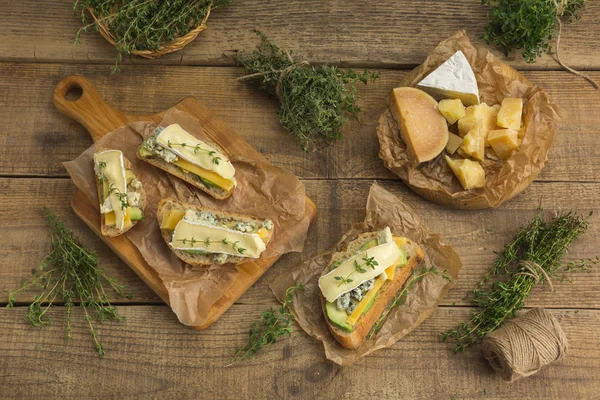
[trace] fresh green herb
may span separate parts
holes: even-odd
[[[51,324],[48,312],[53,304],[57,301],[63,301],[66,313],[66,329],[67,339],[71,340],[71,329],[72,313],[75,302],[79,302],[84,311],[84,319],[88,324],[98,355],[104,355],[104,348],[99,340],[98,333],[93,323],[94,320],[100,323],[111,321],[124,322],[126,318],[119,315],[115,306],[111,305],[104,287],[105,282],[120,296],[131,298],[131,294],[126,293],[127,287],[119,284],[112,278],[107,277],[102,269],[98,265],[98,259],[96,253],[82,246],[74,236],[55,215],[51,210],[44,208],[44,214],[50,226],[52,245],[52,249],[36,269],[32,269],[33,278],[23,282],[19,288],[9,293],[7,308],[13,307],[16,301],[16,294],[36,285],[43,289],[42,293],[34,297],[34,301],[29,306],[25,319],[34,326],[38,327]]]
[[[355,260],[355,270],[351,272],[348,276],[344,277],[340,276],[335,276],[334,279],[340,282],[338,288],[344,284],[353,282],[353,279],[349,279],[355,272],[366,273],[367,271],[365,267],[369,267],[374,270],[378,263],[374,257],[368,257],[368,252],[362,259],[365,263],[359,263],[358,260]]]
[[[416,275],[413,270],[413,272],[411,277],[401,290],[396,295],[382,314],[375,323],[367,336],[367,340],[373,338],[382,328],[390,312],[396,307],[402,305],[406,302],[408,291],[413,288],[416,283],[424,279],[428,275],[432,274],[437,275],[439,272],[435,266],[428,268],[423,267]],[[442,277],[448,281],[452,279],[447,275],[445,269],[442,273]]]
[[[179,146],[183,148],[188,147],[188,146],[193,148],[194,154],[197,154],[198,151],[206,152],[208,155],[212,157],[212,163],[219,165],[221,158],[215,155],[217,152],[213,150],[210,150],[202,148],[201,144],[196,144],[198,145],[191,147],[193,146],[188,145],[185,143],[172,143],[169,139],[167,143],[169,148],[171,148],[174,146]]]
[[[117,59],[113,72],[117,71],[124,54],[129,54],[133,51],[146,50],[158,50],[164,43],[172,41],[186,34],[200,25],[208,12],[222,6],[230,4],[231,0],[175,0],[165,1],[143,0],[76,0],[73,4],[73,10],[80,14],[81,20],[84,26],[76,32],[75,43],[79,42],[81,34],[91,28],[100,29],[96,21],[89,22],[87,14],[88,8],[92,10],[98,20],[106,26],[116,41]]]
[[[562,265],[561,261],[572,242],[585,232],[588,227],[587,220],[572,212],[560,215],[547,222],[543,220],[540,211],[530,224],[519,232],[512,241],[505,246],[500,256],[472,292],[472,303],[479,308],[472,312],[471,319],[441,334],[442,340],[453,339],[455,352],[462,351],[471,345],[480,342],[486,335],[500,327],[508,320],[512,318],[518,310],[522,308],[533,287],[539,283],[550,283],[550,278],[554,277]],[[484,288],[491,276],[505,275],[507,279],[503,277],[492,283],[488,288]],[[582,260],[579,265],[587,267],[592,264]]]
[[[245,253],[247,249],[243,248],[238,245],[239,241],[232,242],[224,238],[220,240],[212,240],[208,237],[203,240],[198,240],[194,237],[190,238],[178,239],[176,241],[182,242],[184,245],[188,244],[192,247],[194,247],[196,243],[203,243],[206,247],[210,247],[211,244],[220,243],[227,245],[231,245],[232,249],[237,252],[241,254]]]
[[[300,62],[293,57],[293,52],[280,48],[271,42],[262,32],[256,31],[262,40],[252,53],[239,53],[236,58],[237,62],[245,68],[247,75],[241,78],[249,81],[268,94],[278,97],[280,104],[279,117],[282,124],[299,142],[303,150],[307,151],[310,145],[318,138],[328,142],[342,138],[341,128],[348,122],[348,113],[356,115],[360,110],[356,103],[356,85],[359,81],[365,84],[369,81],[374,81],[379,75],[366,70],[362,73],[357,73],[351,70],[345,70],[332,66],[322,65],[312,66],[305,62]]]
[[[493,44],[501,48],[506,56],[512,49],[522,49],[522,56],[528,63],[532,63],[544,53],[551,51],[551,43],[554,37],[555,27],[559,22],[558,18],[567,23],[580,17],[580,13],[585,4],[586,0],[571,0],[565,1],[555,0],[482,0],[482,4],[490,6],[488,13],[488,24],[485,28],[484,39],[488,44]]]
[[[249,339],[245,346],[237,349],[234,356],[234,361],[244,358],[248,359],[253,357],[256,354],[266,345],[275,343],[279,337],[286,335],[291,335],[292,329],[291,323],[295,319],[291,311],[290,306],[293,300],[294,293],[299,290],[304,291],[304,285],[300,283],[290,287],[286,290],[284,300],[278,310],[272,308],[262,313],[260,320],[253,324],[249,332]]]

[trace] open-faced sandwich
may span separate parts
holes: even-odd
[[[410,239],[393,235],[390,229],[387,227],[381,231],[364,233],[348,244],[345,250],[335,253],[319,280],[323,310],[326,322],[335,339],[345,348],[355,349],[360,346],[379,318],[411,275],[414,268],[421,263],[424,257],[422,249]]]
[[[141,182],[137,179],[129,161],[125,158],[120,150],[106,149],[100,149],[93,155],[98,197],[100,202],[101,222],[101,231],[103,235],[114,237],[125,233],[144,217],[143,211],[146,203],[146,196]]]
[[[205,265],[231,263],[238,264],[259,258],[266,248],[273,235],[274,226],[272,221],[259,219],[249,216],[219,211],[196,205],[180,202],[174,199],[164,199],[158,204],[157,216],[163,238],[171,250],[184,262],[194,265]]]
[[[199,140],[176,124],[172,124],[164,128],[157,128],[154,135],[144,140],[137,153],[139,158],[171,174],[176,176],[209,194],[217,199],[224,199],[230,196],[236,185],[235,169],[223,150],[215,143]]]

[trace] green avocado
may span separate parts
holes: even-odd
[[[202,182],[208,187],[211,188],[211,187],[216,188],[220,188],[219,186],[212,182],[204,178],[200,177],[199,177]]]
[[[139,148],[139,153],[141,157],[149,157],[153,156],[153,153],[145,147],[143,146]]]
[[[360,251],[365,251],[378,245],[378,243],[377,239],[372,239],[361,246]]]
[[[399,263],[398,261],[398,266],[405,266],[408,262],[407,256],[405,251],[401,249],[400,250],[400,256],[398,257]]]
[[[191,255],[205,255],[210,253],[204,252],[206,251],[196,250],[183,250],[183,252],[184,252]]]
[[[127,184],[130,184],[132,180],[136,178],[136,175],[134,174],[132,170],[127,169],[126,172],[126,180]]]
[[[347,313],[343,310],[339,310],[334,303],[326,302],[326,307],[327,315],[332,323],[347,332],[352,332],[352,326],[346,322],[348,317]]]
[[[137,221],[145,219],[144,218],[143,211],[138,207],[130,207],[129,210],[130,215],[130,219],[133,221]]]

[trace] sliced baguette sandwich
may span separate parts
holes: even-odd
[[[319,279],[321,301],[325,320],[334,338],[345,348],[356,349],[361,345],[377,321],[412,274],[414,268],[424,260],[423,250],[414,242],[407,238],[393,235],[388,227],[381,231],[364,233],[348,244],[345,250],[335,253]]]
[[[142,184],[137,178],[129,161],[124,157],[122,152],[118,150],[100,148],[94,155],[94,167],[97,191],[100,204],[101,218],[101,233],[105,236],[115,237],[123,234],[135,226],[139,220],[144,219],[144,210],[146,203],[146,194]]]
[[[137,153],[138,158],[179,178],[202,190],[217,199],[224,199],[229,197],[237,184],[235,177],[235,169],[222,148],[214,142],[200,140],[185,131],[176,123],[163,128],[156,128],[154,135],[144,140]]]
[[[232,263],[237,264],[260,258],[273,235],[274,227],[272,220],[265,220],[239,214],[220,211],[193,204],[185,203],[171,198],[161,200],[158,206],[157,217],[163,238],[171,250],[184,262],[194,265],[206,265]]]

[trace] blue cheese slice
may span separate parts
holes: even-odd
[[[174,230],[171,242],[172,248],[185,251],[200,251],[210,253],[218,253],[241,257],[258,258],[266,248],[265,244],[258,234],[254,233],[245,233],[220,226],[213,225],[210,221],[191,217],[194,211],[188,210],[185,216],[177,224]]]
[[[480,103],[479,94],[476,78],[470,65],[464,54],[459,50],[451,57],[417,84],[417,87],[425,91],[438,100],[447,99],[460,99],[465,106],[475,105]]]
[[[380,236],[379,243],[384,242],[384,243],[361,252],[344,261],[337,267],[327,274],[320,277],[318,283],[320,289],[323,295],[328,302],[333,302],[340,296],[356,288],[365,282],[380,275],[400,257],[401,251],[393,239],[390,229],[386,227]],[[367,260],[372,258],[377,264],[368,264]]]
[[[127,192],[126,175],[123,155],[121,151],[117,150],[106,150],[94,154],[95,172],[101,182],[107,181],[109,189],[109,199],[112,209],[115,214],[115,225],[118,230],[124,230],[125,218],[127,198]]]
[[[227,156],[215,148],[191,135],[177,124],[171,124],[161,131],[156,137],[157,143],[164,148],[176,154],[180,157],[189,162],[206,170],[214,172],[223,178],[227,180],[235,182],[235,170]]]

